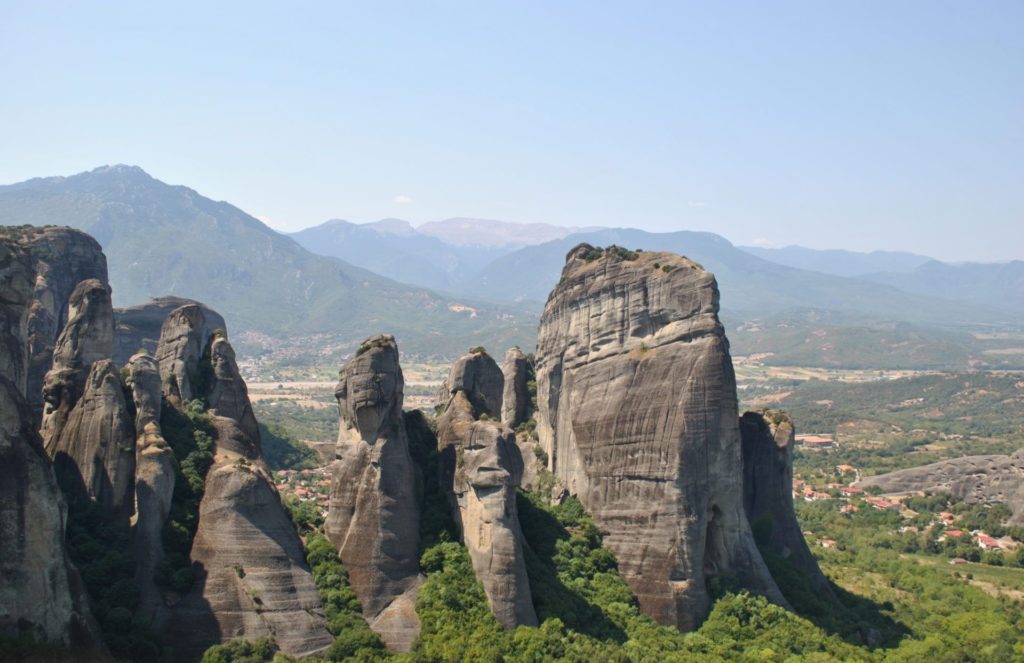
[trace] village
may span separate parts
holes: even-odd
[[[317,510],[321,518],[325,518],[329,509],[330,503],[331,469],[328,464],[317,468],[297,470],[289,469],[273,472],[277,490],[283,499],[293,499],[301,503],[311,503]]]

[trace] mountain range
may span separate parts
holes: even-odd
[[[567,251],[581,242],[684,254],[714,273],[722,288],[722,316],[733,329],[745,320],[771,323],[754,329],[784,329],[787,348],[807,346],[792,330],[834,329],[841,336],[856,336],[861,328],[886,330],[888,352],[897,363],[903,341],[934,348],[933,357],[948,354],[949,343],[970,344],[964,330],[1019,325],[1024,317],[1024,263],[951,265],[911,253],[823,251],[793,247],[782,249],[740,248],[714,233],[685,231],[655,233],[629,228],[575,228],[458,218],[428,223],[417,228],[397,218],[362,225],[336,219],[290,235],[279,233],[230,203],[213,201],[186,187],[165,184],[135,166],[110,166],[67,177],[48,177],[0,187],[0,225],[67,225],[91,233],[108,255],[115,305],[126,306],[168,293],[200,300],[224,313],[235,329],[257,331],[281,337],[327,332],[344,344],[355,344],[367,327],[395,334],[408,353],[449,357],[473,345],[530,347],[542,304],[558,279]],[[772,351],[775,336],[747,336],[751,351]]]

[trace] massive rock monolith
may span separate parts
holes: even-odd
[[[886,493],[904,493],[922,491],[934,493],[948,493],[965,502],[985,504],[1004,503],[1011,509],[1011,516],[1007,523],[1010,526],[1024,527],[1024,448],[1009,455],[990,455],[968,456],[864,478],[855,484],[861,487],[877,487]]]
[[[807,544],[795,515],[792,493],[792,458],[795,441],[795,428],[791,419],[784,413],[779,411],[745,412],[740,419],[743,456],[743,487],[744,509],[758,543],[793,566],[821,597],[834,597],[830,584],[820,569]]]
[[[173,311],[164,325],[158,349],[164,390],[171,404],[220,393],[222,411],[212,413],[210,428],[214,438],[215,458],[206,476],[197,529],[189,557],[202,573],[192,588],[171,611],[164,639],[175,648],[175,659],[182,661],[194,660],[209,646],[235,638],[251,639],[272,635],[283,653],[301,658],[324,650],[333,640],[324,627],[323,608],[295,528],[279,498],[271,477],[260,456],[259,439],[251,437],[246,414],[252,411],[228,341],[219,335],[204,340],[204,315],[198,306],[188,305]],[[198,362],[205,355],[211,355],[213,344],[222,344],[217,353],[220,369],[201,374]],[[241,422],[222,413],[239,415]]]
[[[410,454],[402,411],[404,383],[397,346],[391,336],[376,336],[364,341],[359,352],[341,371],[335,394],[339,404],[340,428],[333,471],[330,511],[325,526],[326,535],[336,545],[370,627],[380,634],[390,649],[407,652],[418,634],[420,623],[415,611],[416,591],[423,580],[419,572],[418,553],[420,520],[419,501],[415,488],[420,482]]]
[[[260,431],[248,395],[247,387],[239,372],[233,348],[224,336],[215,333],[210,342],[208,351],[210,363],[209,389],[206,398],[211,414],[233,420],[253,445],[254,455],[260,455]]]
[[[619,569],[639,599],[641,610],[663,624],[689,631],[699,626],[709,611],[709,585],[726,578],[785,606],[785,600],[758,552],[743,508],[742,461],[735,379],[723,328],[717,317],[719,297],[714,277],[695,263],[674,254],[595,248],[582,243],[568,253],[561,280],[549,296],[540,324],[537,353],[538,432],[551,469],[571,493],[577,495],[605,534],[604,542],[618,557]]]
[[[525,564],[523,541],[516,502],[516,488],[522,479],[523,463],[513,432],[498,421],[501,406],[502,374],[494,360],[483,351],[461,357],[453,366],[445,383],[449,398],[443,403],[444,411],[438,418],[438,440],[442,461],[442,485],[450,492],[455,518],[470,556],[475,574],[482,583],[492,611],[500,624],[506,628],[537,624]]]
[[[35,280],[35,261],[16,238],[0,237],[0,636],[13,638],[27,635],[39,641],[86,648],[96,647],[98,629],[92,621],[78,576],[68,559],[64,539],[65,505],[50,462],[36,429],[37,421],[26,399],[28,356],[27,324]]]

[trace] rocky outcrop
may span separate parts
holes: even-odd
[[[140,591],[140,610],[146,611],[153,623],[160,623],[163,609],[162,595],[155,582],[156,573],[163,558],[163,544],[162,535],[171,507],[175,481],[173,453],[164,438],[160,427],[161,401],[161,384],[158,361],[147,353],[140,352],[129,359],[129,383],[135,408],[135,514],[132,519],[135,532],[136,581]]]
[[[197,398],[196,382],[204,379],[200,374],[200,361],[207,349],[212,332],[208,331],[203,307],[197,304],[187,304],[172,311],[163,322],[156,354],[163,383],[164,396],[177,402],[184,402]]]
[[[283,653],[298,657],[314,654],[329,646],[333,639],[323,626],[322,606],[294,526],[281,504],[270,477],[261,463],[248,461],[239,456],[224,458],[218,453],[219,461],[208,471],[199,516],[199,524],[190,556],[202,571],[194,587],[173,609],[166,636],[168,644],[174,647],[176,661],[194,661],[209,646],[235,638],[253,639],[272,635]]]
[[[830,584],[820,569],[805,540],[795,514],[792,493],[792,459],[795,442],[795,428],[791,419],[785,413],[777,411],[745,412],[740,419],[743,456],[743,489],[744,509],[758,543],[780,557],[786,559],[822,597],[834,597]]]
[[[35,279],[35,261],[18,239],[5,236],[0,238],[0,637],[14,637],[27,634],[40,641],[85,648],[94,648],[96,628],[91,619],[77,574],[68,560],[64,540],[65,507],[53,470],[36,429],[37,422],[25,396],[27,385],[27,323]]]
[[[719,297],[714,276],[693,262],[674,254],[596,248],[583,244],[569,251],[561,280],[550,295],[541,320],[537,347],[538,433],[552,471],[572,494],[577,495],[605,534],[604,543],[617,555],[620,571],[637,595],[642,611],[661,623],[691,631],[700,625],[710,608],[708,586],[714,578],[728,578],[785,606],[785,601],[757,550],[743,507],[742,461],[735,379],[724,331],[717,317]]]
[[[1007,524],[1011,526],[1024,526],[1024,448],[1009,455],[986,455],[962,457],[861,479],[856,485],[866,488],[874,486],[879,488],[885,493],[905,493],[921,491],[936,493],[949,493],[960,500],[972,503],[1004,503],[1008,505],[1012,514]]]
[[[88,374],[83,393],[57,434],[48,441],[47,451],[51,457],[65,493],[72,497],[86,497],[95,501],[110,515],[123,516],[126,522],[134,509],[135,435],[130,412],[119,373],[110,359],[93,362]]]
[[[97,280],[92,279],[80,282],[72,294],[68,306],[67,322],[57,340],[52,353],[53,365],[46,375],[43,386],[44,406],[40,431],[46,448],[51,457],[56,456],[54,448],[73,409],[85,391],[87,381],[94,362],[110,358],[113,336],[113,321],[109,287]]]
[[[215,446],[214,464],[207,473],[197,529],[190,555],[193,564],[202,570],[201,577],[171,612],[165,638],[175,649],[176,660],[193,660],[209,646],[235,638],[253,639],[272,634],[283,653],[300,658],[325,649],[333,640],[325,628],[321,602],[304,556],[303,546],[259,455],[259,440],[251,438],[248,417],[252,411],[245,386],[234,365],[234,352],[224,337],[217,338],[221,375],[231,378],[220,385],[214,371],[205,377],[196,371],[202,355],[203,313],[198,306],[189,305],[173,311],[164,325],[159,345],[162,385],[171,403],[219,394],[221,410],[210,415]],[[224,413],[241,416],[241,421],[231,418]]]
[[[28,371],[26,393],[30,405],[38,417],[44,406],[42,393],[45,376],[53,364],[53,351],[59,335],[67,324],[69,306],[73,293],[82,281],[94,279],[104,286],[108,286],[107,263],[100,245],[88,234],[70,228],[56,227],[23,228],[18,241],[32,259],[34,275],[33,295],[25,322],[25,339],[28,345]]]
[[[438,439],[442,460],[442,484],[450,493],[455,517],[471,559],[476,576],[482,583],[492,611],[500,624],[506,628],[537,624],[527,575],[515,493],[522,477],[523,463],[512,431],[497,421],[500,411],[500,370],[488,355],[480,353],[465,356],[457,361],[449,374],[447,385],[451,395],[438,422]]]
[[[220,314],[201,303],[190,299],[172,296],[161,296],[135,306],[114,309],[114,319],[115,331],[113,357],[116,365],[124,366],[135,353],[144,348],[150,354],[156,355],[162,327],[169,314],[176,309],[188,305],[198,305],[202,310],[205,327],[203,333],[203,338],[208,338],[217,330],[222,330],[226,333],[227,327],[223,318]]]
[[[504,377],[501,370],[492,358],[481,348],[476,348],[454,362],[441,388],[438,401],[438,405],[446,405],[455,393],[462,392],[473,406],[475,411],[499,419],[502,411],[502,400],[504,388]]]
[[[208,350],[211,374],[209,381],[209,388],[206,398],[211,414],[234,420],[242,432],[251,443],[251,458],[260,454],[260,434],[257,422],[249,399],[246,385],[239,372],[232,347],[226,337],[215,331]]]
[[[530,368],[526,355],[517,347],[513,347],[506,352],[503,363],[501,367],[504,383],[501,410],[501,420],[504,425],[514,429],[521,423],[527,420],[531,412],[530,394],[527,389],[527,383],[529,379]]]
[[[420,624],[415,612],[416,591],[422,582],[418,560],[420,515],[415,486],[420,483],[411,457],[402,412],[404,383],[397,346],[391,336],[378,336],[364,341],[359,352],[341,371],[335,394],[339,404],[340,426],[331,492],[331,505],[325,528],[328,538],[337,546],[340,558],[348,570],[350,583],[360,600],[366,620],[392,650],[408,651],[419,632]]]

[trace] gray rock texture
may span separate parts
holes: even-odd
[[[69,227],[26,228],[18,241],[32,258],[35,275],[32,298],[25,323],[26,338],[28,345],[28,378],[26,392],[30,404],[38,418],[43,408],[42,392],[45,375],[52,367],[54,346],[68,319],[68,311],[73,292],[82,281],[95,279],[104,286],[108,285],[107,262],[99,244],[88,234]]]
[[[506,628],[537,624],[525,564],[523,541],[516,503],[516,488],[522,479],[523,462],[512,431],[497,421],[500,410],[500,400],[495,400],[493,385],[501,383],[492,376],[501,374],[492,358],[482,353],[459,358],[450,372],[448,382],[451,396],[438,420],[438,439],[442,462],[442,485],[450,492],[455,518],[470,556],[475,573],[483,585],[491,609],[500,624]],[[486,414],[489,420],[479,420]]]
[[[419,632],[420,623],[415,611],[416,592],[422,581],[418,560],[420,516],[419,501],[415,488],[420,482],[417,469],[412,461],[402,411],[404,383],[397,346],[391,336],[379,336],[365,340],[361,350],[341,371],[335,394],[339,404],[340,426],[331,491],[331,505],[325,528],[328,538],[336,545],[369,624],[393,651],[408,651]]]
[[[46,374],[42,391],[44,403],[40,432],[47,450],[53,458],[52,445],[56,443],[71,412],[83,394],[93,363],[110,357],[113,338],[113,321],[109,287],[94,278],[80,282],[73,292],[68,305],[67,321],[57,340],[52,352],[53,365]]]
[[[216,338],[222,381],[219,387],[215,369],[202,380],[197,372],[204,342],[211,346],[210,339],[203,339],[203,312],[198,306],[188,305],[173,311],[163,326],[159,348],[162,385],[171,404],[194,398],[208,398],[219,389],[221,410],[211,414],[215,446],[214,462],[207,475],[199,513],[199,524],[189,557],[202,571],[202,576],[170,613],[165,634],[167,642],[175,646],[175,657],[183,662],[193,660],[209,646],[235,638],[253,639],[273,634],[280,650],[298,658],[320,652],[334,641],[325,628],[322,606],[297,533],[274,487],[272,478],[259,456],[259,439],[250,437],[251,409],[245,385],[234,366],[234,352],[224,337]],[[168,375],[176,376],[181,389],[168,389]],[[236,414],[241,421],[223,415]]]
[[[175,658],[180,661],[194,661],[209,646],[235,638],[252,639],[272,635],[283,653],[299,657],[314,654],[329,646],[333,639],[323,626],[322,606],[294,526],[281,504],[270,477],[261,462],[250,462],[240,456],[218,452],[218,460],[208,473],[191,558],[203,570],[193,588],[172,610],[166,633],[167,642],[175,647]]]
[[[531,413],[530,395],[527,390],[530,369],[526,355],[517,347],[513,347],[506,352],[501,368],[504,382],[501,410],[501,420],[503,424],[513,429],[528,419]]]
[[[569,251],[561,280],[549,296],[540,325],[537,350],[538,432],[551,469],[571,494],[577,495],[605,534],[604,543],[617,555],[620,571],[637,595],[642,611],[660,623],[691,631],[701,624],[709,609],[708,582],[715,577],[726,577],[785,606],[786,602],[760,556],[743,509],[742,458],[735,379],[724,330],[717,317],[719,297],[714,276],[695,263],[674,254],[651,252],[632,253],[612,247],[602,250],[583,244]]]
[[[209,358],[212,375],[209,380],[208,392],[206,398],[211,414],[228,418],[234,420],[245,435],[252,443],[254,457],[260,453],[260,434],[257,422],[249,399],[246,385],[238,370],[234,350],[226,338],[218,333],[211,340],[209,347]]]
[[[32,256],[16,241],[0,236],[0,375],[9,380],[17,391],[24,395],[27,389],[28,360],[26,340],[27,308],[31,300],[35,277]]]
[[[129,371],[128,385],[131,391],[135,409],[135,513],[131,520],[135,531],[136,581],[140,591],[140,610],[145,611],[154,623],[162,623],[163,609],[162,593],[155,583],[156,572],[163,558],[162,532],[171,508],[175,480],[173,453],[164,438],[160,427],[161,399],[161,382],[157,360],[147,353],[140,353],[131,357],[128,363]]]
[[[172,311],[163,322],[156,354],[163,383],[163,395],[178,402],[190,401],[200,395],[195,390],[200,368],[200,360],[207,349],[211,334],[208,330],[203,307],[197,304],[187,304]]]
[[[785,413],[777,411],[745,412],[740,419],[743,456],[743,485],[744,509],[759,544],[792,564],[821,596],[834,597],[830,584],[820,569],[805,540],[795,514],[792,495],[792,458],[795,441],[795,428],[791,419]]]
[[[1013,526],[1024,526],[1024,448],[1009,455],[985,455],[964,457],[864,478],[856,484],[861,487],[878,486],[884,493],[904,493],[920,491],[933,492],[947,492],[964,501],[972,503],[1006,503],[1013,514],[1006,524]]]
[[[113,357],[116,365],[123,366],[139,349],[145,349],[151,354],[156,355],[162,327],[164,322],[172,311],[185,305],[198,305],[202,309],[205,327],[203,337],[208,339],[216,329],[227,331],[226,324],[222,316],[205,305],[194,300],[173,296],[161,296],[135,306],[114,309],[115,331]]]
[[[133,421],[119,373],[110,359],[102,359],[91,364],[83,392],[58,433],[47,441],[46,451],[52,459],[63,488],[68,495],[83,496],[96,501],[108,514],[123,516],[126,522],[134,509],[134,486],[136,439]]]
[[[438,404],[445,406],[456,392],[462,392],[473,406],[477,416],[484,414],[500,419],[502,411],[502,400],[504,388],[504,378],[501,369],[485,351],[478,349],[463,356],[454,363],[441,387]]]

